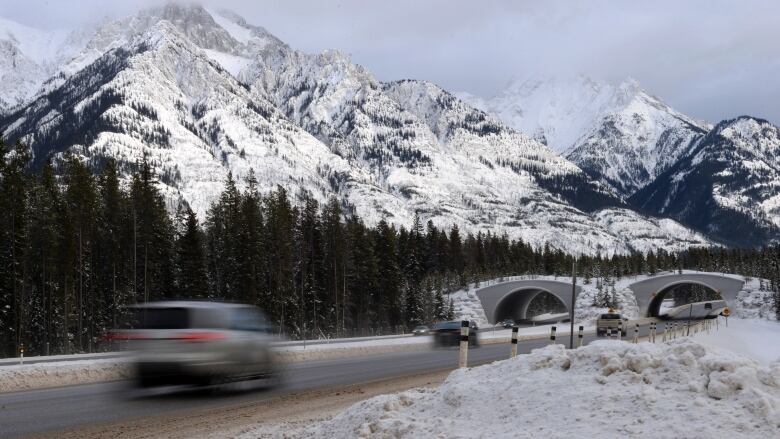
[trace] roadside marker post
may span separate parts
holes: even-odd
[[[517,356],[518,331],[518,328],[515,324],[512,328],[511,345],[511,356],[512,358]]]
[[[578,347],[582,347],[583,339],[583,334],[584,328],[583,326],[579,326],[578,329]]]
[[[552,343],[552,344],[556,344],[556,326],[552,326],[551,328],[550,339]]]
[[[617,336],[618,340],[622,340],[623,333],[624,329],[623,328],[623,324],[622,320],[618,322],[618,332]]]
[[[639,323],[635,324],[635,332],[633,340],[633,343],[638,343],[638,337],[639,327]]]
[[[24,346],[25,345],[21,344],[20,349],[20,364],[24,365]]]
[[[461,323],[460,339],[459,354],[459,368],[463,368],[467,367],[468,348],[469,342],[469,321],[463,320]]]

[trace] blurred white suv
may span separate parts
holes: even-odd
[[[133,353],[138,386],[144,387],[178,384],[205,385],[252,379],[266,379],[270,385],[278,380],[279,369],[271,347],[273,336],[271,327],[263,313],[256,307],[242,304],[190,301],[163,301],[132,306],[132,316],[126,329],[114,333],[113,338],[125,342]]]

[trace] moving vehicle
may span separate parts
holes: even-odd
[[[133,306],[128,328],[114,333],[114,339],[126,340],[133,353],[137,384],[141,387],[176,384],[207,385],[253,379],[267,379],[269,385],[275,384],[279,376],[278,364],[271,348],[272,330],[263,313],[256,307],[242,304],[190,301],[163,301]]]
[[[514,320],[512,319],[505,319],[500,323],[503,328],[511,328],[516,324]]]
[[[412,332],[414,336],[428,335],[430,333],[430,329],[428,326],[424,325],[419,325],[414,328]]]
[[[461,321],[446,321],[442,322],[436,323],[431,330],[431,332],[434,338],[434,346],[438,347],[459,346],[460,342],[461,326]],[[475,321],[470,321],[469,330],[469,346],[475,347],[479,347],[479,337],[478,328]]]
[[[626,335],[628,319],[621,314],[611,310],[607,313],[601,314],[597,320],[596,325],[596,332],[597,336],[606,336],[608,329],[615,335],[619,329],[621,337]]]

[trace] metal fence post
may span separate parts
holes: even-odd
[[[463,320],[461,323],[460,339],[459,366],[461,368],[467,367],[468,348],[469,340],[469,321]]]
[[[552,326],[551,328],[550,339],[552,343],[552,344],[556,344],[556,326]]]

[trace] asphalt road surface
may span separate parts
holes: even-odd
[[[137,394],[127,382],[102,383],[4,394],[0,394],[0,439],[42,433],[54,433],[63,429],[176,412],[183,413],[190,410],[220,408],[321,388],[332,388],[377,380],[455,368],[458,363],[458,349],[433,349],[429,351],[404,352],[373,356],[291,364],[286,368],[285,384],[275,390],[239,393],[175,391],[157,395]],[[501,343],[469,349],[469,365],[477,365],[508,358],[510,351],[510,343]],[[519,341],[517,353],[525,353],[550,343],[547,339]],[[568,344],[569,335],[558,335],[558,342]],[[649,327],[640,327],[640,336],[647,335]],[[585,343],[595,339],[594,335],[585,335]]]

